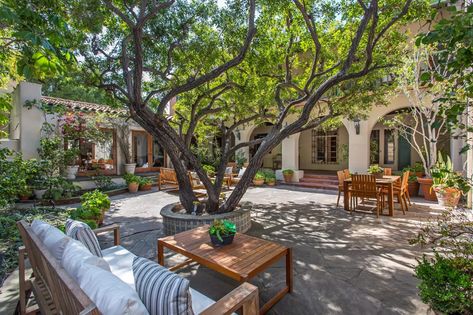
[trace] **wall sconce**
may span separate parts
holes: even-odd
[[[356,135],[359,135],[360,133],[360,119],[358,118],[357,118],[353,119],[353,120],[355,128]]]
[[[237,140],[240,141],[241,139],[241,134],[239,129],[235,129],[237,130],[235,131]]]

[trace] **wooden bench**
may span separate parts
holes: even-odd
[[[178,189],[179,187],[178,181],[177,179],[177,175],[174,169],[161,167],[160,169],[160,173],[158,181],[158,187],[160,191],[163,185],[170,185]],[[196,184],[194,179],[192,177],[191,172],[188,172],[189,179],[191,183],[192,187],[192,189],[202,189],[205,187],[204,186],[200,184]]]
[[[71,278],[49,251],[41,242],[26,222],[20,220],[17,224],[24,244],[19,250],[20,314],[36,314],[39,310],[43,315],[54,314],[74,315],[101,314],[96,306],[82,290],[72,277]],[[256,315],[259,311],[258,288],[248,283],[244,283],[200,313],[204,315],[230,314],[242,308],[244,315]],[[118,224],[94,230],[96,234],[113,231],[114,235],[115,245],[119,245],[120,240]],[[34,277],[26,279],[25,264],[27,258],[33,269]],[[32,292],[37,304],[27,308],[28,298]]]

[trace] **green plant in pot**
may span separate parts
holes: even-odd
[[[286,183],[288,183],[292,182],[293,174],[294,176],[294,171],[291,169],[286,169],[282,171],[283,176]]]
[[[18,196],[21,202],[22,201],[27,201],[32,195],[32,188],[25,184],[23,185],[21,185],[18,189]]]
[[[151,179],[146,177],[141,177],[140,180],[139,186],[139,190],[143,191],[147,191],[151,190],[152,186],[152,182],[153,183]]]
[[[99,224],[102,214],[101,210],[97,208],[84,206],[79,206],[78,208],[74,210],[71,214],[71,218],[75,220],[79,220],[84,222],[90,226],[92,228],[96,228]],[[93,222],[93,224],[90,223]]]
[[[373,175],[377,178],[382,178],[384,174],[384,169],[382,168],[377,164],[373,164],[371,165],[370,165],[367,171],[369,174]]]
[[[276,177],[274,173],[268,173],[266,174],[265,175],[265,183],[269,185],[270,186],[274,186],[276,183]]]
[[[431,171],[433,182],[432,188],[435,192],[439,205],[447,207],[455,207],[457,206],[461,196],[469,192],[471,188],[471,183],[464,177],[453,170],[453,166],[450,158],[447,154],[444,158],[440,152],[437,161],[437,162]]]
[[[263,172],[262,171],[258,171],[255,175],[253,179],[253,184],[256,186],[262,186],[264,184],[265,180],[265,176]]]
[[[139,185],[141,181],[141,177],[130,173],[126,173],[123,177],[123,178],[128,186],[128,189],[130,193],[135,193],[138,191]]]
[[[211,165],[210,165],[206,164],[208,165],[203,165],[203,168],[206,172],[209,177],[214,177],[215,175],[215,167]]]
[[[232,243],[236,232],[236,225],[232,222],[228,220],[215,220],[209,228],[209,233],[211,241],[214,246],[222,246],[227,245]]]
[[[81,197],[81,204],[84,209],[92,210],[96,213],[101,213],[97,219],[97,222],[100,226],[103,222],[105,212],[109,210],[111,205],[109,197],[105,194],[98,190],[93,190],[95,191],[85,193]]]

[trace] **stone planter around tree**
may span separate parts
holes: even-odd
[[[242,207],[239,207],[232,212],[212,215],[196,215],[180,213],[176,212],[182,209],[181,203],[175,203],[164,206],[160,213],[163,218],[164,231],[166,235],[172,235],[204,225],[211,225],[214,220],[229,220],[236,224],[237,232],[244,233],[250,229],[251,225],[251,216],[250,209]]]

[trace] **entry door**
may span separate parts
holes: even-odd
[[[409,143],[403,136],[399,135],[398,140],[398,170],[401,170],[406,167],[409,167],[411,163],[411,147]]]

